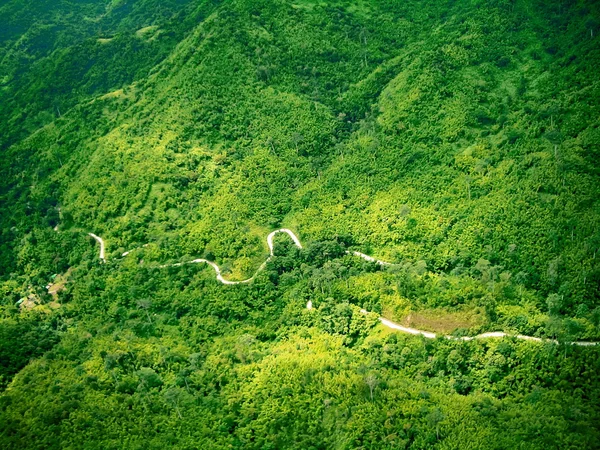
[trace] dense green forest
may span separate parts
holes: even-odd
[[[248,448],[253,449],[571,449],[600,448],[600,346],[573,346],[572,341],[600,341],[600,53],[600,4],[592,0],[372,0],[368,1],[256,0],[0,0],[0,448],[54,449]],[[456,338],[494,331],[542,338],[532,342],[514,338],[463,340],[407,335],[383,327],[378,318]],[[300,236],[304,248],[297,248],[286,235],[276,235],[274,254],[258,273],[269,252],[264,237],[283,226]],[[171,265],[200,258],[216,262],[228,280],[255,279],[239,286],[219,284],[211,267],[203,264]],[[351,255],[354,250],[394,263],[386,267]],[[101,261],[92,232],[106,240],[106,262]]]

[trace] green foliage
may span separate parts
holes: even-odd
[[[599,11],[596,2],[522,1],[278,1],[96,0],[82,2],[14,1],[0,3],[0,386],[0,447],[9,448],[594,448],[599,441],[598,348],[569,347],[564,341],[600,339],[599,129]],[[408,326],[461,336],[497,330],[559,340],[559,345],[506,339],[473,341],[433,340],[384,332],[377,320],[379,314]],[[297,250],[285,236],[276,236],[275,255],[248,285],[224,286],[205,265],[160,266],[202,257],[218,263],[227,279],[249,278],[269,255],[263,239],[271,230],[286,226],[299,233],[305,248]],[[104,237],[108,261],[101,265],[89,231]],[[360,251],[394,263],[384,267],[347,254]],[[45,286],[60,273],[62,288],[50,294]],[[17,302],[34,298],[27,309]]]

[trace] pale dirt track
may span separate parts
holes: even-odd
[[[103,239],[93,233],[89,233],[89,235],[93,238],[100,244],[100,248],[99,259],[105,262],[105,244]]]
[[[378,317],[381,324],[388,328],[409,334],[421,336],[428,339],[434,339],[441,337],[452,340],[459,340],[468,341],[478,339],[497,338],[510,337],[523,340],[558,344],[558,340],[548,339],[543,339],[531,336],[517,334],[513,335],[502,332],[488,332],[473,336],[458,337],[446,335],[438,335],[434,333],[426,331],[403,326],[382,317]],[[262,263],[253,276],[245,280],[237,281],[226,280],[222,275],[219,266],[214,262],[204,259],[197,259],[190,261],[158,266],[161,268],[178,267],[187,264],[193,264],[204,263],[212,267],[216,274],[216,279],[223,284],[230,285],[247,284],[254,280],[256,276],[266,265],[274,255],[273,251],[274,245],[273,240],[275,235],[279,233],[287,234],[292,240],[295,246],[301,249],[302,247],[301,243],[297,236],[289,229],[282,228],[271,232],[267,237],[267,243],[269,250],[269,255],[265,262]],[[390,266],[394,264],[385,261],[379,260],[358,251],[348,251],[347,253],[382,266]],[[105,263],[105,244],[102,238],[92,233],[88,233],[100,244],[100,251],[99,258]],[[585,346],[594,346],[599,344],[596,342],[580,341],[565,342],[570,345]],[[312,302],[307,303],[307,309],[312,310]],[[127,251],[121,255],[125,258],[131,251]],[[362,313],[368,314],[367,310],[361,310]]]

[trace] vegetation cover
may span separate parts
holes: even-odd
[[[245,448],[576,449],[600,447],[600,346],[574,347],[572,341],[600,341],[600,73],[600,7],[592,0],[377,0],[363,1],[261,0],[128,0],[42,1],[0,0],[0,447],[5,448]],[[199,258],[217,262],[227,280],[244,280],[253,275],[269,254],[264,237],[280,226],[294,230],[305,246],[297,249],[286,235],[276,235],[274,255],[249,284],[222,285],[208,265],[171,265]],[[401,334],[380,326],[380,316],[414,328],[460,337],[495,331],[539,337],[540,343],[509,338],[463,341]],[[356,250],[395,264],[385,267],[350,255]],[[101,262],[92,232],[106,240],[106,263]]]

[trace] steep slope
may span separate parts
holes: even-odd
[[[2,304],[0,359],[0,441],[5,447],[177,448],[392,448],[502,448],[592,448],[599,440],[598,348],[573,348],[563,342],[600,339],[598,162],[599,145],[598,6],[591,2],[425,1],[314,2],[264,1],[186,2],[56,2],[43,11],[13,0],[0,5],[10,26],[1,36],[0,264]],[[496,342],[427,341],[388,333],[377,326],[377,315],[454,337],[496,331],[559,339],[560,345],[503,340]],[[269,253],[263,237],[279,226],[291,228],[308,244],[302,250],[278,240],[274,255],[251,283],[227,287],[216,282],[209,267],[170,264],[201,258],[216,261],[227,279],[244,279],[253,274]],[[357,250],[397,263],[386,268],[346,254]],[[90,231],[106,241],[106,264],[101,264]],[[57,294],[44,288],[55,273],[66,281]],[[88,27],[78,22],[94,16]]]
[[[574,7],[572,15],[555,18],[549,5],[547,18],[532,20],[526,7],[507,9],[502,3],[485,9],[461,4],[428,9],[428,17],[418,9],[376,4],[351,10],[338,7],[276,3],[246,5],[242,2],[224,5],[177,45],[174,52],[145,80],[84,105],[58,125],[48,127],[13,149],[17,158],[38,147],[36,158],[47,160],[45,168],[36,161],[40,208],[60,204],[64,225],[94,230],[111,240],[109,252],[155,241],[165,256],[201,255],[232,262],[233,276],[246,277],[265,256],[259,240],[272,227],[288,223],[307,238],[328,239],[342,234],[351,236],[351,242],[399,263],[425,261],[444,294],[424,297],[407,289],[382,307],[404,314],[408,299],[428,307],[482,307],[493,320],[497,304],[521,305],[511,313],[533,320],[527,310],[547,310],[582,317],[580,328],[596,322],[598,293],[597,172],[593,163],[597,124],[598,81],[594,78],[597,48],[584,25],[593,12]],[[553,35],[542,35],[536,28],[551,29],[552,20],[563,21]],[[11,163],[12,180],[20,168]]]
[[[50,123],[78,103],[90,97],[130,83],[147,75],[148,70],[164,58],[188,30],[202,17],[214,8],[213,2],[208,1],[193,5],[188,1],[110,1],[106,0],[81,2],[61,1],[46,1],[29,4],[14,0],[0,6],[3,27],[0,33],[0,114],[2,118],[0,133],[0,148],[5,148],[35,130]]]

